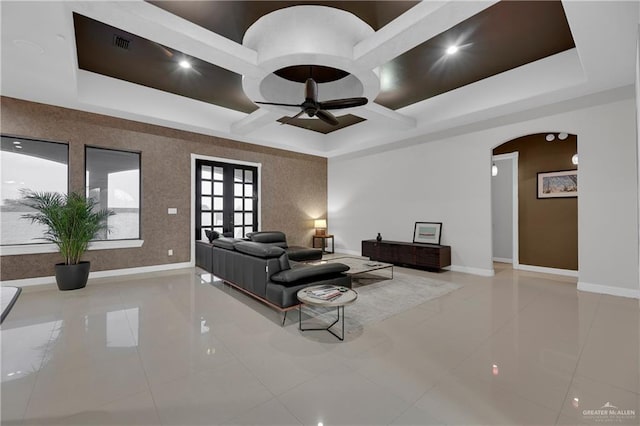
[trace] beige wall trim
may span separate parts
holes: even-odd
[[[220,162],[231,164],[246,165],[258,168],[258,232],[262,229],[262,164],[258,163],[238,160],[226,158],[209,156],[191,153],[191,216],[190,245],[190,259],[191,266],[195,266],[195,240],[194,233],[196,222],[195,216],[196,208],[196,160],[202,160]]]
[[[180,263],[164,264],[158,265],[120,269],[90,272],[89,279],[112,277],[138,274],[165,271],[179,269],[190,268],[194,266],[189,262],[182,262]],[[49,276],[43,277],[0,281],[0,286],[9,286],[26,287],[43,285],[56,284],[55,276]]]
[[[589,283],[579,281],[577,285],[577,289],[581,291],[624,297],[638,299],[640,299],[640,289],[629,289]]]
[[[57,253],[59,250],[55,244],[51,243],[45,244],[12,245],[0,247],[0,255],[3,256],[46,253]],[[142,247],[144,243],[144,240],[114,240],[110,241],[96,241],[90,243],[87,250],[107,250],[112,249],[135,248]]]
[[[459,265],[451,265],[451,266],[443,268],[444,270],[448,270],[456,272],[468,273],[469,274],[481,276],[490,277],[495,275],[495,269],[489,269],[470,267]]]
[[[578,277],[578,270],[573,270],[554,268],[544,267],[532,265],[519,264],[518,269],[526,271],[537,272],[551,274],[566,276],[574,277]]]

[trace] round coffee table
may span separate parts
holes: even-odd
[[[357,292],[346,287],[327,285],[316,285],[300,290],[297,294],[297,298],[301,303],[299,306],[299,330],[303,331],[318,330],[324,330],[329,332],[342,341],[344,340],[344,306],[354,303],[358,296]],[[323,328],[303,328],[302,321],[302,305],[319,306],[329,308],[336,307],[337,313],[337,317],[334,322]],[[311,296],[312,292],[319,290],[336,290],[341,293],[336,297],[326,300]],[[339,322],[341,322],[342,331],[341,335],[336,334],[331,328]]]

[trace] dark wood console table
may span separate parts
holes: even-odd
[[[443,245],[414,243],[392,241],[362,240],[362,255],[368,257],[372,260],[418,268],[439,270],[446,266],[451,265],[451,247]]]

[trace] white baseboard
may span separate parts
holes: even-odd
[[[458,265],[451,265],[442,269],[448,270],[476,275],[490,277],[495,275],[494,269],[489,269],[470,267]]]
[[[578,278],[578,271],[572,270],[553,268],[522,264],[519,264],[517,269],[527,271],[545,273],[573,277]]]
[[[495,262],[512,264],[513,262],[514,261],[510,258],[493,257],[493,261]]]
[[[153,272],[172,270],[193,267],[192,262],[184,262],[180,263],[175,263],[149,266],[129,268],[91,272],[89,273],[89,279],[129,275]],[[21,287],[25,287],[42,285],[55,284],[55,276],[50,276],[46,277],[42,277],[22,279],[0,281],[0,285],[4,286],[7,285]]]
[[[630,289],[597,284],[588,283],[579,281],[577,285],[577,289],[581,291],[603,294],[638,299],[640,299],[640,289]]]

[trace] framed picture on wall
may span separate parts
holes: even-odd
[[[554,198],[560,198],[577,197],[578,193],[578,170],[567,170],[561,171],[543,172],[537,173],[537,199]]]
[[[442,226],[442,222],[415,222],[414,230],[413,243],[419,243],[440,244]]]

